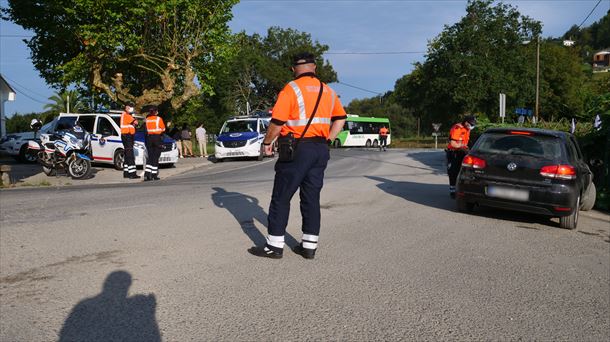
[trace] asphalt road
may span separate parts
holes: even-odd
[[[305,260],[286,249],[282,260],[253,258],[245,249],[263,241],[273,175],[273,160],[224,162],[154,183],[14,190],[0,191],[0,341],[109,340],[149,341],[320,340],[552,340],[593,341],[607,340],[610,329],[610,216],[595,211],[581,214],[578,231],[560,230],[557,220],[480,208],[472,215],[456,213],[448,194],[441,152],[395,150],[387,151],[339,150],[333,151],[322,195],[322,231],[316,260]],[[286,239],[290,247],[300,239],[300,214],[296,195]]]

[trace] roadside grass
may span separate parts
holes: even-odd
[[[390,147],[397,148],[434,148],[435,144],[434,137],[409,137],[405,138],[392,138],[391,142]],[[438,148],[443,148],[446,143],[446,138],[440,137],[438,139]]]

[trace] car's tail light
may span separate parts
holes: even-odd
[[[470,155],[466,155],[468,156],[465,156],[462,162],[462,167],[470,167],[476,169],[483,169],[486,167],[486,163],[483,159]]]
[[[522,131],[509,131],[509,134],[514,135],[533,135],[533,133],[532,132]]]
[[[565,179],[576,179],[576,171],[574,167],[570,165],[551,165],[549,166],[545,166],[540,169],[540,174],[544,177],[550,178]]]

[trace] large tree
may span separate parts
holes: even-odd
[[[143,0],[9,0],[9,6],[2,9],[3,17],[33,31],[34,37],[25,41],[30,49],[33,62],[43,78],[50,84],[61,87],[71,84],[100,91],[113,102],[134,101],[138,107],[148,104],[165,104],[176,110],[202,90],[211,90],[207,83],[209,75],[206,66],[223,58],[230,33],[226,24],[231,18],[231,8],[238,0],[171,0],[165,1]]]
[[[467,14],[456,24],[445,27],[441,34],[430,41],[425,62],[415,68],[414,75],[400,80],[397,86],[411,89],[396,89],[397,93],[407,95],[402,101],[404,105],[418,109],[425,113],[416,113],[431,121],[449,121],[466,112],[496,113],[498,105],[498,93],[505,92],[512,105],[521,104],[533,98],[532,85],[535,79],[535,59],[531,59],[527,51],[529,47],[523,45],[523,40],[539,36],[541,29],[540,23],[520,14],[514,7],[501,3],[493,5],[491,0],[469,0],[466,10]]]
[[[277,27],[270,27],[265,37],[257,34],[249,36],[242,32],[236,36],[236,42],[240,48],[229,66],[229,71],[226,76],[228,93],[227,98],[235,107],[245,111],[247,101],[250,105],[251,110],[264,110],[272,106],[277,95],[282,88],[293,76],[290,68],[293,56],[299,52],[308,51],[317,56],[317,73],[321,80],[327,83],[337,81],[337,76],[331,65],[321,57],[330,48],[312,39],[310,34],[292,29],[285,29]]]

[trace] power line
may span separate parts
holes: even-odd
[[[48,104],[48,102],[41,101],[27,94],[26,91],[38,96],[43,96],[34,92],[14,81],[4,75],[2,76],[7,80],[11,82],[12,86],[14,86],[21,94],[34,101],[41,104]]]
[[[336,83],[353,88],[363,91],[371,93],[378,95],[382,95],[382,93],[366,89],[356,86],[348,84],[343,82],[337,81]]]
[[[599,0],[592,10],[590,12],[586,17],[581,23],[578,27],[578,29],[582,26],[595,10],[602,1],[603,0]]]
[[[5,75],[3,75],[5,79],[6,79],[19,86],[24,89],[28,90],[28,92],[37,96],[45,98],[44,97],[46,96],[31,90],[15,81],[9,78]]]
[[[328,55],[390,55],[409,54],[424,54],[428,52],[422,51],[389,51],[387,52],[326,52],[323,54]]]
[[[31,38],[35,36],[31,35],[27,35],[9,34],[0,34],[0,37],[5,38],[5,37],[14,38]]]

